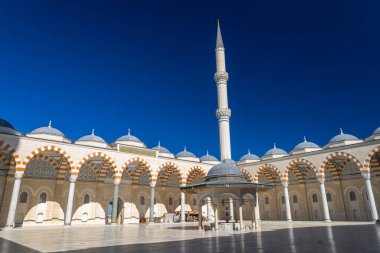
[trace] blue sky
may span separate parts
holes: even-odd
[[[310,1],[293,0],[287,1],[262,0],[246,1],[190,1],[186,3],[178,1],[1,1],[0,6],[0,80],[2,95],[1,117],[9,121],[24,134],[38,127],[47,125],[49,120],[69,138],[75,140],[95,129],[96,134],[110,142],[127,133],[128,128],[151,148],[158,141],[175,153],[186,147],[200,157],[207,150],[219,157],[218,131],[215,110],[217,105],[214,79],[215,57],[216,18],[220,17],[229,74],[229,101],[232,112],[231,131],[233,159],[238,159],[249,148],[260,156],[276,142],[277,146],[289,151],[306,136],[311,141],[324,145],[343,128],[344,132],[364,138],[380,125],[378,113],[380,71],[380,5],[375,1],[332,0]]]

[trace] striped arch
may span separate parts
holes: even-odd
[[[165,185],[167,182],[168,178],[172,173],[176,173],[179,177],[179,184],[182,185],[186,183],[182,173],[177,165],[171,162],[165,162],[165,163],[159,166],[158,169],[158,177],[160,177],[160,182]],[[160,175],[161,171],[165,168],[167,168],[167,169],[164,173],[164,175]]]
[[[251,175],[248,171],[248,170],[241,168],[243,169],[241,169],[243,173],[245,178],[248,182],[252,182],[253,180],[253,179]]]
[[[318,173],[319,177],[325,177],[325,169],[326,169],[329,162],[331,160],[334,158],[341,157],[348,159],[357,165],[358,169],[361,171],[363,171],[363,167],[359,160],[357,159],[353,156],[347,153],[343,152],[336,152],[329,154],[324,160],[320,166]],[[333,178],[336,179],[340,178],[339,177],[338,172],[338,168],[334,168],[336,169],[331,173]]]
[[[282,175],[279,169],[275,166],[271,164],[265,164],[255,171],[254,178],[254,182],[258,182],[259,176],[261,174],[265,175],[268,179],[269,182],[274,183],[277,181],[281,180],[282,176]],[[275,177],[271,172],[269,171],[273,171],[275,173]],[[278,177],[278,180],[276,180],[276,177]]]
[[[65,170],[68,165],[70,169],[71,168],[75,167],[73,165],[74,163],[70,156],[63,150],[59,147],[53,146],[43,146],[45,147],[41,147],[33,151],[28,155],[26,157],[20,166],[21,167],[17,167],[16,165],[16,171],[21,171],[19,172],[23,173],[27,165],[30,161],[34,157],[39,154],[46,151],[54,151],[60,154],[66,159],[67,163],[66,162],[62,162],[60,169],[59,175],[61,175],[61,172]],[[66,173],[62,173],[64,177],[64,175]]]
[[[362,174],[366,174],[370,173],[370,168],[371,170],[370,165],[371,161],[375,154],[380,151],[380,146],[379,146],[375,148],[366,156],[366,158],[364,160],[363,166],[362,171],[361,169]]]
[[[192,183],[194,178],[197,176],[204,178],[207,174],[205,170],[200,166],[198,165],[196,165],[192,167],[186,172],[186,177],[185,175],[186,180],[186,184],[188,185]]]
[[[116,164],[111,157],[102,152],[95,152],[90,154],[89,154],[82,158],[80,162],[78,164],[77,168],[72,168],[71,173],[71,175],[78,175],[80,168],[92,158],[98,157],[99,158],[103,158],[104,160],[109,162],[109,164],[105,165],[103,165],[103,167],[100,173],[103,175],[100,175],[106,177],[106,173],[107,174],[109,169],[109,165],[110,165],[111,166],[113,170],[115,175],[116,175],[117,169]]]
[[[131,176],[131,178],[133,183],[137,183],[141,174],[143,171],[147,171],[149,175],[149,180],[151,183],[155,183],[157,179],[157,172],[155,172],[151,167],[149,163],[143,159],[139,157],[135,157],[130,159],[128,161],[124,163],[122,167],[122,171],[119,172],[121,175],[124,170],[126,170]],[[139,165],[135,172],[133,173],[132,174],[129,170],[128,172],[128,167],[132,162],[137,162]]]
[[[22,162],[18,154],[15,154],[15,150],[11,145],[7,143],[2,140],[0,140],[0,153],[1,153],[5,154],[0,157],[0,158],[4,163],[6,165],[12,165],[13,161],[11,160],[14,160],[14,164],[16,167],[16,169],[21,167]]]
[[[289,172],[293,172],[297,178],[299,183],[304,183],[305,179],[305,174],[301,171],[297,165],[303,164],[307,166],[310,169],[315,172],[316,176],[318,174],[318,170],[314,164],[307,160],[302,158],[298,158],[293,160],[286,166],[283,176],[283,180],[285,181],[289,181]]]

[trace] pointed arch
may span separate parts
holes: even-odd
[[[203,167],[199,166],[200,165],[196,165],[192,167],[186,172],[186,183],[187,185],[192,184],[195,177],[199,177],[204,179],[204,178],[207,174]]]
[[[251,175],[248,170],[247,170],[243,168],[241,168],[242,171],[245,178],[248,182],[252,182],[253,180],[253,179]]]
[[[19,171],[21,170],[21,167],[22,163],[20,158],[18,154],[15,154],[15,150],[11,145],[0,139],[0,153],[1,153],[5,154],[0,158],[7,166],[8,162],[10,166],[12,164],[12,160],[14,160],[15,169]]]
[[[182,173],[179,168],[178,165],[172,162],[165,162],[165,163],[159,166],[158,169],[158,176],[157,180],[160,180],[160,183],[164,185],[167,185],[169,176],[174,173],[178,175],[179,185],[185,184],[185,180]]]
[[[377,147],[373,149],[369,152],[364,160],[363,167],[361,171],[363,174],[367,174],[370,173],[370,164],[372,159],[375,155],[376,153],[380,151],[380,146],[377,146]]]
[[[360,171],[364,170],[362,165],[357,158],[350,154],[343,152],[335,152],[330,154],[324,159],[319,168],[319,176],[325,178],[326,176],[326,170],[330,164],[328,163],[332,163],[333,159],[336,158],[342,157],[346,160],[348,160],[356,165]],[[331,174],[331,179],[334,180],[338,180],[339,178],[339,165],[337,166],[333,163],[332,170],[328,172]],[[348,163],[346,161],[342,161],[347,163],[343,164],[345,165]]]
[[[133,183],[138,183],[139,179],[143,172],[147,172],[149,177],[149,182],[154,183],[156,182],[157,178],[157,172],[153,171],[153,170],[148,162],[143,159],[139,157],[134,157],[125,162],[122,167],[122,171],[118,172],[120,173],[120,176],[125,169],[127,173],[130,177]],[[133,171],[129,170],[127,167],[133,163],[137,163],[137,168]]]
[[[316,175],[318,174],[318,170],[316,166],[314,164],[307,160],[302,158],[298,158],[293,160],[287,165],[283,174],[283,179],[287,181],[289,181],[289,172],[293,172],[297,179],[299,183],[304,183],[305,181],[305,177],[311,169]],[[304,165],[306,168],[302,170],[299,165]]]
[[[255,172],[254,177],[254,182],[258,182],[259,180],[259,175],[265,175],[269,182],[273,183],[281,181],[282,175],[279,169],[275,166],[271,164],[264,164],[258,168]]]
[[[93,158],[100,158],[105,161],[104,162],[101,166],[100,171],[99,168],[95,165],[96,169],[95,169],[98,179],[102,178],[102,180],[106,178],[108,174],[110,169],[112,169],[112,174],[116,176],[116,175],[119,176],[116,164],[114,160],[106,154],[102,152],[95,152],[93,153],[88,154],[81,159],[76,169],[73,168],[71,172],[72,175],[78,175],[80,172],[81,167],[85,164],[89,163]]]

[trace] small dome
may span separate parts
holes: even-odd
[[[57,129],[52,127],[51,125],[51,121],[49,121],[49,125],[46,127],[41,127],[36,129],[29,133],[32,134],[44,134],[51,135],[62,136],[63,138],[64,134],[61,131]]]
[[[94,128],[91,135],[86,135],[78,139],[77,142],[88,141],[98,142],[102,143],[106,143],[105,140],[100,137],[95,135],[94,132]]]
[[[130,134],[130,129],[128,129],[128,134],[121,137],[116,140],[116,141],[120,142],[125,141],[131,141],[141,143],[143,142],[138,138]]]
[[[318,145],[312,142],[307,141],[306,138],[307,137],[304,137],[304,141],[295,146],[293,150],[297,150],[309,148],[321,148]]]
[[[379,127],[371,134],[374,135],[380,135],[380,127]]]
[[[248,148],[248,153],[242,156],[239,161],[255,160],[260,160],[260,159],[257,155],[253,154],[252,155],[250,151]]]
[[[219,160],[215,157],[211,155],[210,156],[207,149],[206,155],[202,156],[200,159],[201,162],[208,161],[214,161],[212,162],[217,161]]]
[[[15,130],[15,129],[9,122],[5,120],[0,118],[0,127],[10,128]]]
[[[172,154],[167,148],[163,147],[160,145],[160,140],[158,143],[158,146],[151,148],[154,150],[156,150],[160,153]]]
[[[330,140],[329,143],[335,143],[345,141],[349,141],[358,140],[358,138],[352,135],[348,134],[344,134],[342,129],[340,129],[340,133],[341,134],[337,135]]]
[[[275,144],[274,143],[274,147],[266,152],[264,155],[264,156],[279,155],[287,155],[287,152],[282,149],[277,148]]]
[[[197,158],[194,154],[186,150],[186,147],[184,147],[184,150],[176,154],[176,157],[179,158],[187,158],[185,157],[190,158],[188,157],[193,158]]]
[[[230,159],[227,159],[222,162],[218,164],[213,166],[209,171],[205,179],[206,182],[246,182],[243,172],[237,167],[235,161]]]

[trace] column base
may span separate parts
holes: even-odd
[[[5,231],[8,230],[12,230],[16,228],[12,225],[6,225],[5,227],[1,228],[1,230]]]
[[[331,220],[324,220],[324,222],[331,223]]]
[[[288,219],[287,222],[292,222],[292,219]]]

